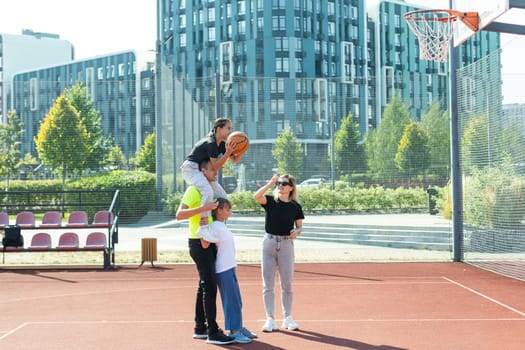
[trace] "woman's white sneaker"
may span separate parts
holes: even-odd
[[[295,322],[291,316],[287,316],[283,321],[282,326],[282,328],[294,331],[299,329],[299,327],[297,323]]]
[[[277,330],[279,330],[278,329],[275,322],[273,318],[269,317],[266,320],[265,324],[263,325],[262,330],[264,332],[271,332]]]

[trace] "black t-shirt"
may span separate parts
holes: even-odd
[[[295,221],[299,219],[304,219],[304,215],[300,204],[294,201],[286,202],[276,201],[272,195],[265,195],[267,201],[265,205],[262,205],[266,213],[265,228],[266,232],[275,235],[290,235],[290,231],[294,228]]]
[[[194,162],[199,163],[205,160],[209,160],[211,158],[218,158],[220,154],[224,154],[226,152],[225,143],[224,141],[217,145],[215,135],[210,137],[206,137],[198,141],[186,159]]]

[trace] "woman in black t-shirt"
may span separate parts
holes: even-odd
[[[275,295],[274,290],[277,269],[280,277],[282,309],[284,319],[281,327],[291,330],[296,330],[300,328],[292,317],[293,292],[292,288],[294,267],[294,240],[301,233],[304,216],[301,205],[297,201],[296,179],[289,175],[274,175],[271,180],[254,194],[254,199],[261,204],[265,211],[265,229],[266,233],[263,240],[262,259],[263,298],[266,315],[266,321],[262,328],[263,332],[271,332],[278,329],[275,322]],[[277,185],[272,196],[266,193],[273,185]]]

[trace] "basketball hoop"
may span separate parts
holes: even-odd
[[[452,10],[444,9],[442,10],[419,10],[406,13],[404,17],[413,33],[417,36],[419,43],[420,59],[430,60],[438,62],[444,62],[447,60],[449,48],[454,32],[454,26],[459,18],[469,29],[475,32],[479,31],[479,17],[478,12],[463,12]]]

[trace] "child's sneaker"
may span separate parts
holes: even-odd
[[[229,336],[234,338],[235,343],[245,344],[247,343],[251,343],[252,341],[252,340],[244,335],[241,331],[237,331],[236,333],[230,333]]]
[[[249,330],[245,327],[242,327],[240,331],[243,335],[251,339],[254,339],[258,337],[257,334],[254,333]]]

